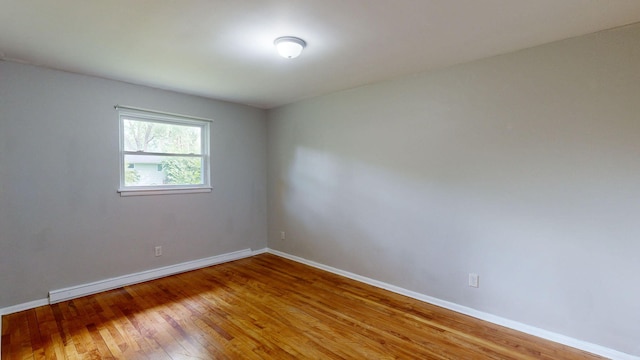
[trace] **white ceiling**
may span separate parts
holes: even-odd
[[[458,63],[465,62],[640,21],[640,0],[131,0],[0,0],[0,58],[220,99],[266,108],[274,107],[310,97]],[[272,40],[285,34],[303,38],[309,44],[300,58],[290,60],[278,57]]]

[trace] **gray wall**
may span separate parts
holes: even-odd
[[[269,201],[269,246],[311,260],[516,321],[640,356],[640,172],[640,25],[585,36],[420,75],[336,93],[268,111]],[[480,273],[480,289],[466,286],[469,272]],[[280,230],[286,231],[287,240],[280,240]]]
[[[636,276],[640,271],[640,47],[640,25],[551,44],[426,74],[328,95],[270,111],[267,130],[264,110],[8,62],[0,62],[0,308],[43,298],[52,290],[247,248],[261,248],[266,245],[267,217],[265,178],[268,137],[269,247],[449,301],[618,350],[640,355],[640,290]],[[212,127],[212,194],[202,194],[121,198],[118,194],[118,124],[114,104],[123,104],[216,119]],[[476,271],[481,277],[479,290],[467,287],[467,273]],[[165,255],[156,259],[152,247],[162,244]],[[287,231],[287,240],[281,241],[279,231]]]
[[[7,62],[0,62],[0,308],[46,298],[47,291],[249,248],[264,248],[267,243],[266,188],[266,123],[264,110],[117,82]],[[119,185],[118,160],[118,120],[115,103],[214,119],[211,130],[211,165],[213,193],[200,194],[132,197],[120,197],[116,191]],[[154,257],[155,245],[163,245],[163,257]]]

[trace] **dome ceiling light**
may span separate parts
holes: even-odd
[[[280,38],[275,39],[274,44],[276,47],[278,52],[281,56],[285,58],[292,59],[298,57],[306,46],[306,42],[299,38],[290,36],[278,37]]]

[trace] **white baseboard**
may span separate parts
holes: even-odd
[[[612,359],[625,360],[640,360],[640,357],[635,356],[602,346],[573,338],[504,318],[457,304],[412,291],[393,285],[319,263],[273,249],[268,249],[267,252],[288,259],[323,270],[383,289],[409,297],[464,314],[482,320],[555,342]]]
[[[249,257],[254,255],[250,248],[242,250],[197,260],[182,263],[136,273],[89,283],[51,291],[49,293],[49,303],[52,304],[117,288],[147,281],[180,273],[239,259]]]
[[[117,288],[147,281],[180,273],[252,256],[268,252],[267,248],[256,250],[246,249],[202,259],[182,263],[178,264],[108,279],[86,284],[50,291],[48,299],[44,299],[36,300],[3,308],[0,308],[0,319],[2,316],[47,305],[52,304]],[[2,322],[0,321],[0,332],[2,329]]]
[[[0,334],[2,334],[2,316],[15,313],[22,311],[31,309],[42,306],[48,305],[49,303],[48,299],[44,299],[36,300],[28,302],[7,307],[3,308],[0,308]],[[1,348],[2,344],[0,340],[0,355],[2,350]]]
[[[45,298],[46,299],[41,299],[28,302],[7,307],[3,308],[0,308],[0,316],[6,315],[22,311],[31,309],[49,304],[49,300]]]
[[[263,248],[261,249],[253,250],[252,252],[252,256],[258,255],[260,254],[267,253],[269,252],[269,248]]]
[[[496,324],[575,348],[612,359],[627,360],[640,360],[640,357],[631,355],[615,350],[531,326],[426,295],[319,263],[286,253],[268,248],[255,250],[247,249],[151,270],[141,272],[81,285],[55,290],[49,292],[49,299],[36,300],[3,308],[0,308],[0,317],[9,314],[80,297],[180,273],[261,254],[269,253],[317,268],[377,287],[467,315]]]

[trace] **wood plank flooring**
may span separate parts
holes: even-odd
[[[253,257],[14,314],[2,317],[2,360],[23,359],[600,359],[600,357],[488,323],[269,254]]]

